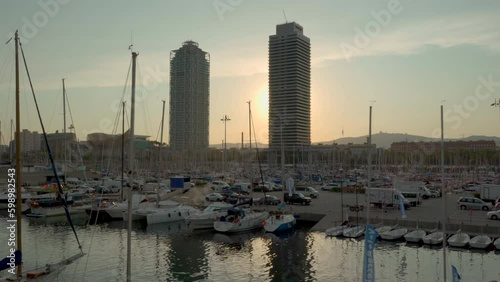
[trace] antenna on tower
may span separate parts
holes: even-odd
[[[130,33],[131,35],[131,44],[130,44],[128,49],[132,51],[133,53],[133,32],[132,29]]]
[[[285,19],[285,23],[289,23],[287,21],[286,15],[284,9],[283,10],[283,14]]]

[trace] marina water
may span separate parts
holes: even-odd
[[[134,227],[132,234],[132,268],[133,281],[360,281],[362,276],[364,240],[357,240],[325,237],[322,232],[310,232],[307,227],[301,227],[293,232],[279,236],[257,232],[234,235],[219,234],[211,231],[193,231],[183,222]],[[125,281],[126,257],[126,222],[85,226],[87,217],[77,218],[77,231],[86,256],[65,268],[59,275],[57,281]],[[442,281],[442,248],[378,241],[374,252],[376,281]],[[78,253],[76,241],[68,225],[58,223],[58,219],[23,219],[24,269],[28,270]],[[449,249],[447,261],[457,267],[463,281],[500,281],[500,253],[493,251],[480,251]],[[1,216],[0,223],[2,242],[8,237],[6,218]],[[7,254],[7,244],[1,244],[0,250],[2,254]]]

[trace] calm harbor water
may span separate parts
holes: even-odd
[[[318,232],[308,232],[305,226],[291,233],[279,237],[261,232],[233,235],[193,231],[182,222],[149,226],[135,226],[132,235],[132,268],[133,281],[360,281],[362,276],[364,240],[329,238]],[[77,231],[86,256],[66,267],[54,281],[125,281],[127,233],[126,224],[121,221],[109,224],[89,226],[77,225]],[[417,245],[408,245],[404,242],[394,243],[378,241],[374,252],[376,281],[442,281],[442,248],[433,248]],[[68,257],[78,252],[76,241],[69,227],[44,220],[30,220],[23,218],[23,235],[25,270],[60,260],[63,256]],[[457,267],[464,281],[500,281],[500,252],[493,252],[449,249],[447,253],[449,262]],[[0,217],[1,243],[0,250],[3,255],[7,253],[7,225],[5,217]],[[86,222],[86,218],[82,218],[80,223]]]

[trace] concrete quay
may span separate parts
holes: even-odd
[[[447,233],[454,233],[459,229],[471,235],[485,234],[495,238],[500,237],[500,220],[495,221],[486,218],[486,212],[477,210],[469,211],[463,211],[458,208],[456,203],[460,196],[468,196],[466,195],[447,194],[443,202],[443,198],[436,198],[424,200],[422,204],[416,207],[412,207],[406,210],[407,219],[402,219],[402,213],[397,208],[387,210],[370,207],[370,223],[374,225],[396,225],[403,226],[411,230],[415,228],[418,222],[420,228],[429,231],[437,228],[441,229],[443,206],[445,206],[446,212],[446,229]],[[341,201],[341,194],[332,192],[320,191],[320,196],[316,199],[312,199],[313,203],[309,206],[293,205],[287,205],[286,210],[299,215],[299,221],[318,221],[310,230],[317,231],[323,231],[331,227],[339,225],[342,221]],[[349,217],[349,221],[354,224],[358,223],[362,224],[366,223],[366,214],[367,210],[365,200],[365,195],[361,194],[356,195],[344,193],[343,197],[344,211],[344,218],[346,217],[345,212]],[[356,205],[356,203],[366,207],[362,211],[357,212],[349,210],[349,206]],[[283,192],[272,192],[271,194],[283,199]],[[264,193],[254,193],[252,197],[262,197]],[[266,210],[275,210],[276,206],[268,206]]]

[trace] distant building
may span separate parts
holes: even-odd
[[[396,142],[391,144],[390,150],[393,152],[407,153],[412,152],[418,152],[435,153],[440,152],[441,148],[441,142],[440,141],[436,142]],[[496,145],[495,141],[491,140],[481,140],[477,141],[448,141],[444,142],[444,151],[468,150],[472,151],[491,150],[496,150]]]
[[[210,58],[209,54],[198,47],[198,43],[191,41],[186,41],[180,49],[171,51],[170,59],[170,147],[174,150],[179,150],[208,149],[209,141],[209,88]]]
[[[41,137],[43,136],[36,131],[32,132],[26,129],[23,129],[20,133],[21,152],[23,153],[35,151],[39,151],[41,148]],[[15,139],[10,142],[10,146],[12,147],[13,152],[15,152],[16,144]]]
[[[292,22],[278,25],[276,27],[276,34],[269,36],[269,149],[279,150],[282,144],[287,150],[291,150],[311,145],[311,68],[310,39],[303,34],[303,27],[296,23]]]
[[[115,135],[103,133],[91,133],[87,135],[87,139],[86,146],[91,146],[99,150],[112,150],[114,146],[116,153],[121,154],[121,149],[116,149],[121,147],[122,138],[122,134],[117,134]],[[150,149],[154,146],[151,141],[147,139],[151,136],[141,135],[134,135],[135,150],[142,150]],[[125,144],[125,153],[129,150],[128,146],[129,142],[129,131],[126,131],[124,140]]]

